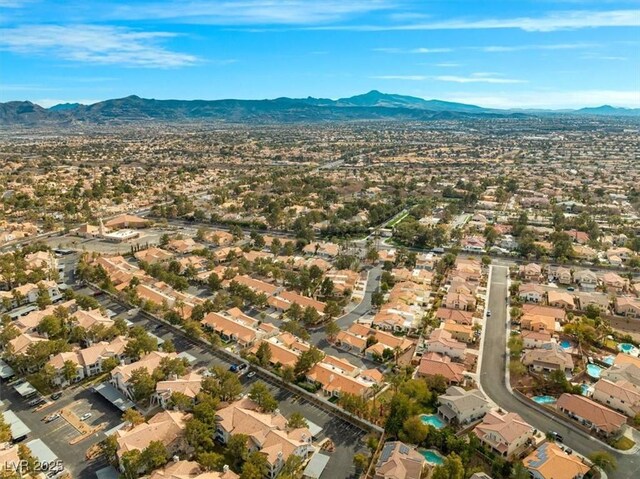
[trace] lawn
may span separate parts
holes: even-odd
[[[611,442],[611,446],[619,450],[628,450],[635,446],[635,442],[629,438],[625,436],[621,436],[621,437]]]
[[[403,214],[392,220],[385,225],[385,227],[393,227],[400,223],[403,220],[409,215],[409,212],[408,211]]]

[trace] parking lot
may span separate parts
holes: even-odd
[[[353,463],[353,456],[365,447],[363,440],[366,432],[352,424],[326,411],[302,397],[282,388],[274,381],[256,377],[250,378],[243,376],[241,380],[247,391],[254,382],[260,380],[266,383],[274,396],[278,400],[280,412],[286,416],[296,411],[302,413],[308,420],[324,429],[318,439],[330,438],[336,447],[322,477],[338,479],[352,476],[356,472]],[[166,325],[149,319],[140,312],[130,317],[127,313],[128,309],[105,295],[96,296],[103,306],[136,325],[141,325],[149,332],[165,340],[171,339],[178,352],[186,352],[193,356],[196,360],[192,367],[197,368],[217,365],[226,368],[231,367],[231,362],[217,356],[211,351],[183,335],[178,335]],[[91,294],[92,290],[88,289],[77,291],[82,294]]]
[[[105,438],[104,431],[116,426],[121,423],[121,412],[114,407],[100,396],[87,389],[79,388],[66,390],[61,398],[42,408],[35,410],[27,405],[29,401],[20,397],[11,386],[2,383],[0,398],[4,403],[6,409],[11,409],[32,431],[25,440],[39,438],[61,459],[73,478],[95,478],[95,471],[105,466],[105,461],[101,459],[96,461],[86,462],[85,457],[86,452],[89,447]],[[62,417],[47,423],[43,419],[64,407],[70,408],[74,414],[81,416],[86,413],[91,413],[91,417],[86,421],[89,426],[96,426],[101,423],[106,423],[105,428],[93,434],[76,444],[69,444],[73,439],[78,437],[79,431]]]

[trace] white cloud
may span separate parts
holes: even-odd
[[[145,19],[169,19],[193,24],[234,25],[303,25],[324,23],[343,20],[355,15],[388,9],[392,6],[385,0],[265,0],[218,1],[177,1],[165,3],[135,3],[120,7],[111,12],[107,12],[108,17],[127,20]]]
[[[595,43],[560,43],[558,44],[535,44],[513,45],[468,46],[464,46],[453,48],[444,47],[432,48],[422,48],[404,49],[393,47],[383,47],[372,49],[375,51],[387,53],[446,53],[463,50],[471,50],[491,53],[514,52],[532,50],[548,50],[552,51],[557,50],[593,49],[603,46]]]
[[[462,30],[491,29],[518,29],[530,32],[547,32],[559,30],[567,30],[587,28],[612,27],[640,27],[640,10],[630,10],[591,11],[587,10],[567,11],[555,11],[543,16],[535,17],[495,18],[477,20],[459,19],[398,25],[338,25],[309,27],[313,29],[347,30],[362,31],[395,31],[418,30]]]
[[[32,1],[33,0],[0,0],[0,8],[21,8]]]
[[[447,53],[453,51],[451,48],[418,48],[411,50],[411,53],[425,54],[436,53]]]
[[[390,80],[397,80],[418,81],[424,81],[432,78],[428,76],[418,75],[380,75],[382,76],[377,76],[371,77],[375,79]]]
[[[479,73],[474,73],[469,76],[439,75],[434,77],[435,80],[446,82],[461,83],[477,83],[500,84],[509,84],[524,83],[528,82],[525,80],[506,78],[500,77],[493,73],[477,72]]]
[[[528,83],[524,80],[514,79],[501,77],[497,73],[489,72],[477,72],[467,76],[443,75],[434,76],[420,75],[383,75],[371,77],[375,79],[390,80],[421,81],[432,80],[445,82],[462,83],[477,83],[500,84],[505,84]]]
[[[565,91],[548,91],[543,91],[512,92],[494,95],[479,95],[472,93],[463,93],[453,94],[443,98],[450,101],[475,104],[486,107],[499,108],[551,108],[555,109],[568,108],[581,108],[587,106],[598,106],[606,104],[623,107],[640,108],[640,90],[587,90]]]
[[[452,63],[454,62],[448,63],[450,62],[446,62],[442,63],[437,63],[433,66],[444,68],[456,68],[462,66],[462,64],[458,63]]]
[[[589,43],[566,43],[562,44],[541,44],[519,45],[499,46],[471,47],[484,52],[511,52],[531,50],[564,50],[587,49],[596,47],[600,45]]]
[[[11,28],[0,29],[0,49],[7,50],[21,54],[35,54],[50,55],[71,61],[99,64],[113,64],[153,68],[171,68],[187,66],[197,63],[199,59],[192,55],[170,51],[159,43],[176,35],[172,33],[139,31],[123,27],[83,25],[68,25],[64,26],[48,25],[28,25]]]

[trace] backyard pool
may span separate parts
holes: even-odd
[[[601,367],[594,364],[588,364],[586,368],[586,371],[589,376],[594,379],[599,379],[601,375],[602,369]]]
[[[566,340],[563,340],[560,344],[561,348],[566,349],[567,349],[571,348],[571,344],[570,341]]]
[[[434,450],[431,449],[419,451],[421,455],[425,458],[427,462],[436,465],[442,465],[444,462],[444,458],[441,454]]]
[[[546,404],[552,404],[556,402],[557,401],[555,397],[549,396],[535,396],[531,398],[536,403],[545,405]]]
[[[431,426],[437,429],[440,429],[444,427],[444,423],[437,415],[433,414],[421,414],[420,418],[423,424],[426,424]]]
[[[634,356],[638,356],[639,350],[633,344],[629,343],[622,343],[618,344],[618,350],[626,354],[632,355]]]
[[[611,365],[613,365],[615,361],[615,356],[611,355],[610,355],[603,358],[602,357],[602,361],[606,364]]]
[[[593,392],[593,387],[587,384],[581,384],[581,394],[584,396],[590,396]]]

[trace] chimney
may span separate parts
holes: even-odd
[[[229,466],[225,464],[223,467],[223,473],[227,473],[229,470]]]
[[[179,458],[178,455],[174,455],[172,458],[172,460],[174,463],[179,462]]]

